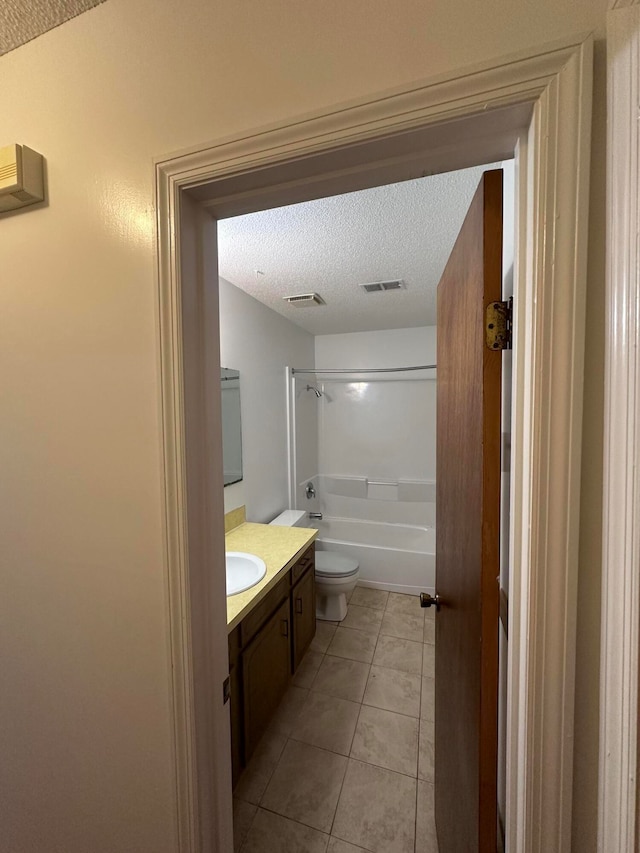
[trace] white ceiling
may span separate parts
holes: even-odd
[[[404,328],[436,324],[436,287],[481,176],[489,166],[482,166],[227,219],[218,223],[220,276],[314,335],[393,328]],[[406,290],[366,294],[358,284],[400,278],[406,283]],[[327,305],[288,305],[281,297],[316,291]]]
[[[54,28],[74,17],[105,1],[103,0],[0,0],[0,55],[10,51]]]

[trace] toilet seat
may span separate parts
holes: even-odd
[[[315,556],[315,573],[316,577],[325,578],[347,578],[351,577],[357,573],[359,566],[358,561],[342,553],[330,551],[318,550]]]

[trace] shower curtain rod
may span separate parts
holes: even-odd
[[[400,372],[433,369],[437,368],[437,364],[430,364],[430,365],[399,367],[364,369],[359,368],[349,369],[301,369],[291,368],[292,375],[299,374],[358,374],[379,373]]]

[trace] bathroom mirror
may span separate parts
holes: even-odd
[[[240,376],[238,371],[221,367],[222,432],[223,444],[223,462],[224,486],[239,482],[243,479],[242,468],[242,444],[240,390]]]

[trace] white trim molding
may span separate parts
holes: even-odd
[[[529,210],[518,204],[524,232],[515,252],[517,277],[515,337],[521,341],[514,351],[514,412],[516,427],[513,438],[513,573],[509,595],[519,590],[514,606],[521,608],[509,639],[509,679],[521,678],[517,717],[511,720],[521,738],[519,760],[508,761],[507,774],[520,773],[517,795],[526,797],[524,826],[507,821],[507,849],[512,853],[558,853],[571,850],[575,665],[585,309],[586,243],[589,192],[592,58],[590,50],[575,54],[537,102],[521,158],[520,188]],[[553,209],[556,219],[553,224],[543,218]]]
[[[607,155],[607,259],[603,555],[600,732],[600,765],[598,850],[602,853],[628,853],[636,849],[638,746],[638,692],[640,593],[640,132],[640,4],[618,1],[607,15],[608,122]]]
[[[215,262],[201,257],[185,258],[212,242],[203,232],[191,234],[183,212],[185,195],[215,218],[515,156],[519,191],[514,370],[512,561],[507,739],[507,848],[512,853],[563,853],[570,849],[573,721],[586,260],[591,107],[592,38],[580,37],[346,104],[157,160],[156,182],[167,543],[178,821],[181,853],[228,852],[216,827],[229,818],[220,812],[230,788],[228,761],[200,753],[203,721],[224,735],[227,713],[201,686],[197,673],[226,661],[225,641],[203,645],[193,615],[193,592],[205,574],[224,579],[223,548],[193,536],[204,510],[188,498],[199,493],[192,480],[208,467],[206,457],[194,468],[189,436],[214,435],[220,424],[190,424],[191,419],[205,418],[206,383],[190,378],[189,340],[202,334],[193,305],[207,302],[198,289],[216,287]],[[223,514],[221,473],[219,487],[210,489],[209,512]],[[224,635],[215,610],[209,623],[218,639]],[[192,229],[205,228],[204,221],[191,214]]]

